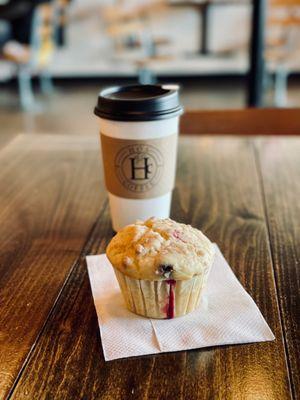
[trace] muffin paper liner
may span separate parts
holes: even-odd
[[[179,280],[175,281],[171,280],[156,281],[144,280],[139,280],[131,278],[114,268],[114,271],[118,281],[127,307],[130,311],[143,316],[151,318],[166,318],[182,316],[194,310],[199,304],[202,290],[206,281],[206,274],[198,275],[188,280]]]

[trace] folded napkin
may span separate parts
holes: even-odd
[[[110,360],[127,357],[158,353],[184,350],[228,344],[236,344],[275,340],[274,336],[255,303],[236,278],[217,246],[216,247],[216,256],[208,280],[207,285],[203,292],[201,303],[198,309],[188,315],[178,318],[161,320],[145,318],[134,314],[126,309],[113,269],[105,255],[87,256],[88,271],[98,319],[105,360]]]

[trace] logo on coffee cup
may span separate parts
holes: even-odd
[[[123,147],[117,154],[115,161],[116,174],[122,185],[128,190],[134,192],[146,192],[154,187],[159,181],[162,175],[163,169],[163,157],[160,151],[155,146],[146,144],[134,144]]]

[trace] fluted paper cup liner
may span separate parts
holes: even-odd
[[[192,279],[186,280],[167,280],[161,281],[139,280],[131,278],[114,268],[117,279],[119,283],[124,300],[128,309],[134,313],[150,318],[156,318],[160,319],[178,317],[189,313],[195,310],[198,306],[200,302],[202,290],[204,287],[207,279],[208,271],[200,275],[196,275]]]

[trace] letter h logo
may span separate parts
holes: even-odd
[[[141,159],[134,158],[130,158],[131,162],[131,179],[134,180],[144,180],[149,179],[149,176],[148,176],[151,172],[150,167],[153,165],[148,163],[149,159],[148,157],[145,157]]]

